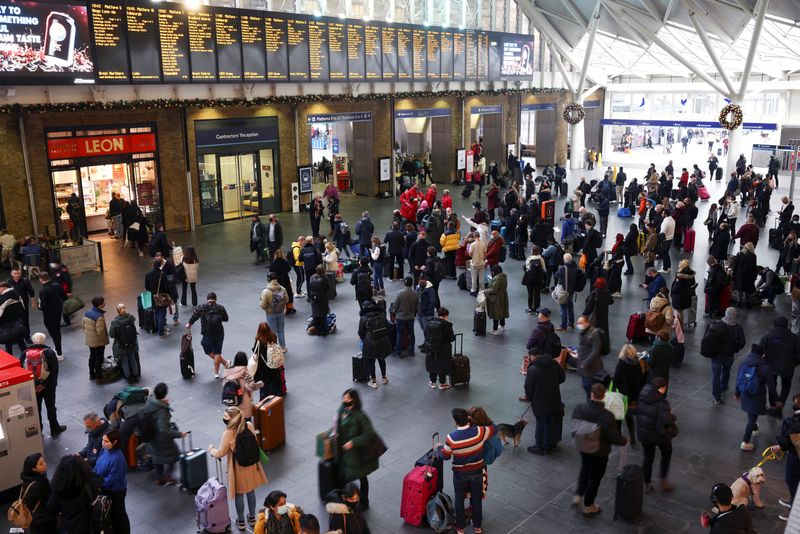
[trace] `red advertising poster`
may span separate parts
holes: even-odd
[[[156,152],[156,138],[154,133],[138,133],[140,134],[95,136],[87,137],[59,138],[49,139],[47,142],[49,159],[67,159],[122,154],[149,152]]]
[[[139,206],[152,206],[154,203],[153,189],[154,185],[152,182],[144,182],[136,185],[137,195],[137,201]]]
[[[468,184],[472,179],[474,172],[474,151],[470,149],[466,151],[466,161],[465,180]]]

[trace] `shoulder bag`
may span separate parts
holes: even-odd
[[[383,440],[377,433],[373,432],[373,437],[365,446],[358,448],[359,458],[364,464],[376,461],[388,450]]]
[[[159,279],[156,292],[153,296],[153,302],[156,307],[165,308],[173,305],[174,302],[171,296],[167,293],[161,293],[160,290],[161,280],[163,276],[163,272],[160,272]]]
[[[248,361],[247,368],[247,372],[251,377],[255,377],[258,366],[260,355],[260,341],[256,339],[256,343],[251,356]]]
[[[567,288],[568,276],[568,268],[564,265],[564,284],[562,285],[561,283],[557,284],[551,295],[554,300],[560,305],[566,304],[569,298],[569,293]]]
[[[8,520],[14,525],[25,529],[29,528],[32,522],[32,515],[38,508],[41,503],[37,501],[37,505],[31,511],[25,503],[25,499],[30,488],[35,482],[33,482],[22,490],[18,499],[14,501],[8,510],[7,515]]]

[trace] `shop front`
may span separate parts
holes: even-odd
[[[432,181],[448,183],[452,182],[452,171],[455,167],[455,148],[453,144],[451,108],[439,108],[405,109],[395,111],[395,153],[396,163],[395,167],[398,171],[418,160],[422,165],[426,162],[430,163]]]
[[[251,117],[231,119],[194,121],[195,146],[197,155],[198,183],[202,223],[207,224],[259,214],[273,213],[281,211],[281,176],[279,164],[279,134],[277,117]]]
[[[59,235],[66,230],[68,220],[67,205],[72,195],[76,195],[84,214],[85,227],[77,229],[84,235],[107,230],[109,222],[106,218],[112,196],[117,193],[125,201],[137,204],[151,222],[162,221],[163,207],[161,201],[156,130],[153,123],[115,128],[95,128],[51,129],[45,130],[47,145],[48,164],[54,209],[58,226],[54,232]]]
[[[358,194],[371,194],[371,182],[374,178],[373,137],[372,113],[368,111],[346,113],[311,114],[306,117],[311,151],[311,162],[315,171],[313,179],[312,190],[313,194],[321,194],[330,179],[334,179],[339,191],[352,191]]]

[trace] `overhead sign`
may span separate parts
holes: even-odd
[[[544,103],[537,103],[521,104],[521,111],[532,111],[551,110],[555,110],[556,102],[548,102]],[[585,109],[595,109],[600,107],[600,100],[592,100],[590,101],[586,101],[582,104]]]
[[[601,126],[645,126],[658,127],[691,128],[716,129],[723,129],[719,122],[713,121],[704,122],[696,121],[651,120],[631,119],[600,119]],[[745,130],[757,130],[772,131],[777,130],[777,123],[746,123],[741,126]]]
[[[398,110],[395,111],[395,118],[398,119],[432,117],[437,117],[450,116],[451,112],[450,108],[428,108],[426,109],[420,109]]]
[[[307,123],[312,124],[334,122],[353,122],[372,121],[372,112],[354,112],[352,113],[339,113],[323,114],[307,115]]]
[[[83,137],[57,138],[47,140],[48,158],[53,159],[69,159],[87,157],[148,152],[156,152],[156,136],[152,133],[139,133],[127,135],[107,135]]]
[[[471,107],[471,114],[500,114],[504,111],[502,105],[487,105],[485,106],[475,106]]]
[[[197,148],[245,144],[253,144],[273,142],[278,139],[278,130],[277,117],[260,117],[256,118],[221,120],[203,120],[195,121],[195,139]]]

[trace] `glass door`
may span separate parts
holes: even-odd
[[[257,187],[255,164],[256,155],[253,153],[219,156],[219,183],[221,188],[222,212],[224,220],[238,218],[259,213],[259,197]]]
[[[220,196],[217,163],[215,154],[206,154],[199,157],[198,164],[200,201],[201,205],[201,221],[205,224],[218,222],[222,220],[222,211],[220,201]]]
[[[259,163],[260,191],[261,201],[260,203],[261,213],[273,213],[281,211],[280,186],[280,180],[277,172],[274,149],[263,149],[259,151]]]

